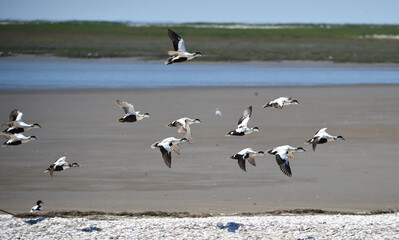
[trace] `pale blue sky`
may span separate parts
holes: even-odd
[[[170,1],[164,0],[144,0],[138,1],[130,0],[23,0],[0,0],[0,19],[23,20],[51,20],[55,21],[70,20],[90,20],[123,21],[154,23],[208,22],[231,22],[254,23],[336,23],[340,24],[349,23],[394,24],[399,24],[399,0],[267,0],[248,0],[244,1],[224,0],[174,0]]]

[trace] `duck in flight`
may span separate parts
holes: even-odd
[[[244,149],[230,157],[231,159],[235,159],[238,160],[238,164],[241,169],[246,172],[246,167],[245,162],[248,161],[251,165],[256,166],[255,157],[256,156],[263,156],[265,155],[263,151],[255,151],[251,149],[253,148],[246,148]]]
[[[193,140],[192,138],[190,125],[194,123],[201,123],[201,120],[197,118],[198,119],[193,119],[186,117],[184,117],[174,121],[167,125],[167,127],[176,127],[178,132],[184,136],[188,141],[191,144],[193,144]]]
[[[159,148],[162,154],[162,157],[167,167],[171,168],[171,151],[173,150],[176,154],[180,155],[179,145],[177,144],[189,141],[185,138],[177,139],[173,137],[169,137],[154,143],[151,146],[152,149]]]
[[[13,146],[18,145],[29,142],[29,141],[33,140],[37,140],[38,139],[34,136],[30,136],[26,137],[21,133],[12,134],[3,132],[1,134],[0,132],[0,136],[7,138],[7,141],[3,143],[3,147],[6,146]]]
[[[315,151],[316,147],[318,144],[322,144],[333,141],[338,140],[346,140],[341,136],[333,136],[326,132],[326,129],[328,128],[323,128],[316,132],[316,133],[313,138],[309,139],[306,143],[308,144],[312,144],[313,151]]]
[[[23,113],[17,109],[15,109],[9,113],[9,121],[5,123],[2,124],[2,126],[6,126],[9,127],[2,132],[4,132],[13,134],[25,132],[33,128],[41,128],[41,127],[38,123],[28,124],[22,121],[22,119]]]
[[[167,51],[170,56],[164,64],[169,65],[178,62],[182,62],[186,61],[191,60],[196,57],[198,57],[205,56],[201,54],[201,52],[190,53],[186,50],[183,38],[180,37],[180,36],[170,29],[168,29],[168,35],[173,44],[174,50],[175,51]]]
[[[238,122],[238,124],[237,129],[231,131],[226,134],[226,136],[242,136],[252,133],[250,132],[260,131],[260,129],[258,127],[248,128],[247,124],[248,124],[250,118],[252,113],[252,106],[250,106],[246,109],[245,109],[243,113]]]
[[[67,156],[64,156],[60,158],[55,162],[48,167],[44,172],[50,172],[50,176],[53,177],[54,170],[55,171],[62,171],[72,167],[80,167],[80,165],[76,163],[74,163],[70,164],[65,161],[66,157]]]
[[[292,176],[291,167],[290,169],[289,159],[295,159],[295,156],[292,154],[295,152],[305,152],[306,150],[301,147],[295,148],[289,145],[284,145],[282,146],[276,147],[267,151],[267,153],[272,154],[270,155],[275,155],[276,161],[280,168],[282,172],[286,175],[290,177]]]
[[[30,213],[39,212],[37,211],[42,211],[42,207],[41,204],[45,203],[40,200],[38,200],[36,204],[36,205],[31,208]]]
[[[143,119],[144,118],[150,117],[150,115],[148,113],[140,114],[140,110],[136,112],[133,105],[129,103],[118,99],[117,102],[118,105],[124,110],[125,114],[126,115],[118,120],[120,122],[135,122]]]
[[[277,109],[282,109],[284,106],[294,104],[298,104],[300,103],[296,100],[292,100],[292,98],[290,97],[282,97],[275,99],[264,105],[263,108],[272,107],[276,108]]]

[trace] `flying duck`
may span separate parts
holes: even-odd
[[[255,160],[255,156],[263,156],[265,155],[263,151],[259,151],[257,152],[253,150],[250,148],[246,148],[244,149],[230,157],[231,159],[235,159],[238,160],[238,164],[241,169],[246,172],[246,168],[245,161],[247,160],[251,165],[256,166]]]
[[[176,154],[180,155],[179,145],[178,144],[182,142],[186,142],[189,141],[185,138],[177,139],[173,137],[169,137],[162,140],[163,141],[153,143],[151,146],[152,149],[159,148],[162,154],[162,158],[163,158],[165,163],[167,167],[171,168],[171,150],[173,150]]]
[[[53,172],[56,171],[62,171],[69,168],[74,167],[80,167],[80,165],[76,163],[74,163],[70,164],[65,161],[66,157],[67,156],[64,156],[60,158],[55,162],[48,167],[44,172],[50,172],[51,177],[53,176]]]
[[[294,104],[298,104],[300,103],[296,100],[292,100],[291,97],[281,97],[276,99],[275,99],[264,105],[263,108],[272,107],[279,109],[282,109],[283,107],[284,106]]]
[[[32,213],[40,211],[42,211],[42,207],[41,204],[45,203],[40,200],[38,200],[35,206],[32,207],[30,211]]]
[[[226,136],[243,136],[255,131],[260,131],[260,129],[258,127],[248,128],[247,125],[252,113],[252,106],[250,106],[246,109],[245,109],[243,113],[238,122],[238,124],[237,129],[234,130],[227,133]]]
[[[25,132],[33,128],[41,128],[41,127],[38,123],[28,124],[22,121],[22,119],[23,113],[20,111],[16,109],[15,109],[9,113],[9,121],[7,122],[2,124],[2,126],[6,126],[9,127],[2,132],[10,133],[12,134]]]
[[[174,121],[167,125],[167,127],[176,127],[178,132],[184,136],[184,138],[186,138],[190,144],[193,144],[193,141],[191,133],[190,125],[194,123],[201,123],[201,120],[197,118],[198,119],[193,119],[186,117],[184,117]]]
[[[182,38],[177,34],[170,29],[168,29],[168,35],[173,44],[174,50],[175,51],[167,51],[170,56],[165,63],[167,65],[172,64],[178,62],[183,62],[188,60],[192,60],[193,58],[203,56],[200,52],[191,53],[187,52],[186,48],[185,47],[183,38]]]
[[[3,143],[3,147],[9,145],[18,145],[29,142],[29,141],[33,140],[37,140],[38,139],[34,136],[29,136],[27,137],[25,136],[21,133],[13,134],[2,132],[1,134],[0,132],[0,136],[2,136],[8,139],[7,141]]]
[[[219,108],[216,108],[215,115],[219,117],[223,116],[222,115],[222,113]]]
[[[275,155],[276,161],[280,168],[283,173],[291,178],[292,174],[291,169],[289,163],[289,158],[294,159],[295,159],[295,157],[292,152],[305,152],[306,150],[301,147],[295,148],[291,146],[287,145],[283,145],[283,146],[276,147],[266,152],[272,155]]]
[[[317,144],[322,144],[336,140],[346,140],[341,136],[333,136],[327,133],[326,130],[328,128],[323,128],[316,132],[316,133],[313,138],[309,139],[306,143],[308,144],[312,144],[313,151],[315,151]]]
[[[122,101],[118,99],[117,102],[117,103],[125,112],[125,116],[119,119],[119,122],[135,122],[143,119],[144,118],[150,117],[150,115],[148,113],[140,114],[140,110],[136,112],[133,105],[124,101]]]

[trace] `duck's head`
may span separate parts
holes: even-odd
[[[297,152],[306,152],[306,150],[304,148],[300,147],[299,147],[295,149]]]
[[[188,139],[186,138],[183,138],[179,139],[179,142],[188,142]]]
[[[143,117],[150,117],[152,116],[148,113],[144,113]]]
[[[264,151],[259,151],[256,153],[260,156],[264,156],[265,155]]]
[[[298,104],[300,103],[296,100],[291,100],[290,103],[293,104]]]
[[[73,163],[69,165],[72,167],[80,167],[80,165],[76,163]]]
[[[121,122],[125,122],[124,118],[119,118],[118,121]]]
[[[201,53],[201,52],[198,52],[194,53],[195,58],[196,57],[199,57],[206,56]]]
[[[35,136],[29,136],[29,139],[32,140],[37,140],[37,137]]]
[[[35,123],[31,125],[33,126],[31,127],[36,128],[42,128],[38,123]]]
[[[252,131],[256,132],[261,131],[258,127],[254,127],[253,126]]]
[[[337,136],[336,139],[343,140],[347,140],[341,136]]]
[[[39,205],[45,203],[43,202],[44,201],[38,200],[36,204]]]
[[[275,154],[271,152],[273,152],[273,149],[270,149],[266,151],[268,154],[274,155]]]
[[[193,123],[202,123],[202,121],[201,120],[197,118],[198,119],[194,119]]]
[[[236,159],[236,154],[234,154],[234,155],[229,158],[231,159]]]

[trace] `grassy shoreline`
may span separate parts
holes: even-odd
[[[163,60],[167,58],[166,52],[172,48],[166,33],[167,28],[171,28],[180,34],[186,41],[186,46],[189,51],[201,51],[207,56],[195,61],[204,62],[288,61],[328,61],[342,63],[399,63],[399,47],[398,40],[394,38],[399,35],[399,25],[364,25],[292,24],[263,25],[225,24],[209,24],[203,23],[164,25],[133,25],[128,23],[75,21],[59,22],[32,21],[27,22],[3,21],[0,27],[0,50],[4,53],[10,52],[20,54],[52,54],[56,56],[75,58],[124,58],[133,57],[148,60]]]

